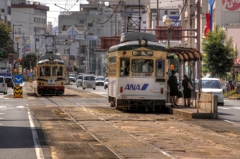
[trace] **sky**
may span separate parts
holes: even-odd
[[[70,11],[79,11],[79,5],[81,3],[83,4],[85,3],[85,4],[88,2],[86,0],[78,0],[78,2],[77,3],[75,3],[77,0],[52,0],[51,2],[50,0],[40,0],[36,2],[40,2],[41,4],[46,4],[46,6],[48,6],[49,7],[49,11],[47,12],[47,22],[49,22],[49,21],[52,22],[53,26],[57,26],[58,25],[58,15],[60,14],[61,11],[67,11],[63,9],[62,8],[66,8],[66,9],[72,8],[70,9]],[[58,6],[55,6],[54,4],[57,4]],[[60,6],[59,8],[58,6]],[[60,7],[62,7],[61,9]],[[75,5],[74,5],[75,4]]]

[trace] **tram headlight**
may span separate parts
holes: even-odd
[[[144,39],[139,39],[139,45],[143,47],[147,45],[147,40],[143,38]]]

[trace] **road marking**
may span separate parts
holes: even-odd
[[[16,108],[24,108],[24,106],[16,106]]]
[[[1,114],[6,114],[4,113],[0,113]]]
[[[37,157],[37,159],[44,159],[44,157],[40,143],[37,133],[37,131],[36,131],[32,116],[31,115],[29,109],[28,111],[28,116],[31,129],[34,143],[36,155]]]
[[[240,109],[240,107],[230,107],[236,109]]]
[[[219,107],[217,108],[220,109],[229,109],[231,108]]]

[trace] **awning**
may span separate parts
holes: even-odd
[[[167,48],[168,54],[172,54],[173,53],[177,55],[180,61],[184,62],[187,61],[202,61],[202,55],[199,50],[198,50],[194,48],[180,47],[176,47],[177,46],[173,47],[170,47],[168,50]]]

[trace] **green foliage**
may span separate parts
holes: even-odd
[[[226,77],[227,73],[231,71],[234,65],[234,59],[236,58],[237,54],[237,53],[233,48],[232,38],[228,39],[227,40],[226,34],[224,29],[219,27],[217,25],[213,31],[208,33],[207,38],[203,38],[202,45],[202,49],[206,54],[207,55],[203,57],[203,62],[204,62],[202,70],[203,70],[203,74],[208,72],[210,73],[212,77],[218,77],[222,78]]]
[[[33,60],[31,60],[31,65],[33,69],[37,64],[37,57],[36,53],[28,53],[28,55],[27,53],[25,57],[22,58],[25,59],[33,58]],[[30,60],[24,60],[23,67],[29,69],[30,69]]]
[[[14,52],[12,45],[11,47],[12,42],[10,34],[12,30],[11,27],[1,21],[0,22],[0,44],[1,56],[3,56],[7,57],[7,54],[10,53]]]
[[[74,66],[74,70],[76,73],[79,69],[79,67],[75,65]]]

